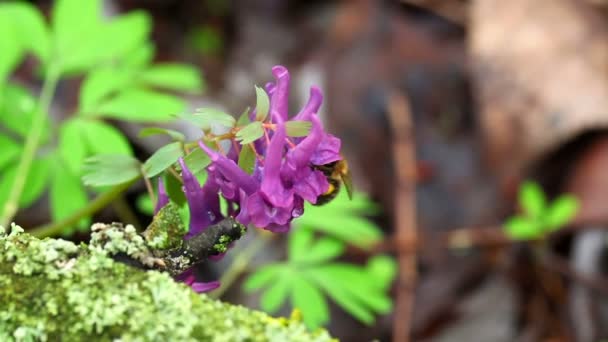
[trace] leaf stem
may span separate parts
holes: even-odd
[[[273,239],[275,235],[273,233],[265,232],[261,232],[260,236],[255,236],[252,242],[243,249],[235,258],[220,279],[220,287],[209,293],[209,296],[216,299],[221,297],[233,284],[241,274],[245,272],[253,258],[265,247],[267,243]]]
[[[18,164],[15,179],[11,187],[7,201],[4,205],[0,219],[0,226],[8,226],[19,209],[18,205],[32,164],[42,136],[44,125],[51,103],[60,75],[60,70],[51,66],[48,71],[41,92],[36,112],[34,113],[30,130],[26,138],[24,149]]]
[[[108,191],[101,194],[92,201],[85,207],[81,209],[69,217],[61,221],[41,226],[28,230],[28,233],[40,238],[48,237],[57,235],[62,232],[65,228],[77,223],[82,218],[90,215],[98,211],[111,203],[133,184],[138,180],[134,178],[134,180],[121,184],[115,186]]]

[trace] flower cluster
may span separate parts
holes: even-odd
[[[290,119],[288,113],[288,102],[290,79],[287,69],[281,66],[276,66],[271,70],[277,82],[267,84],[265,88],[270,100],[269,114],[263,124],[264,134],[252,144],[241,146],[233,140],[229,151],[225,154],[220,151],[209,148],[205,143],[199,141],[199,146],[210,158],[211,162],[207,169],[208,178],[202,188],[184,161],[180,160],[184,189],[190,212],[190,229],[186,238],[200,233],[208,226],[218,222],[224,218],[220,211],[220,194],[228,203],[228,215],[234,216],[240,223],[277,232],[285,232],[289,230],[291,221],[303,214],[305,201],[315,204],[318,197],[329,190],[329,184],[325,175],[315,167],[341,160],[340,149],[341,143],[338,138],[325,132],[317,114],[323,99],[321,92],[317,87],[311,87],[309,100],[302,110]],[[250,175],[238,166],[238,158],[241,148],[253,148],[256,158],[253,171]],[[287,135],[286,125],[290,121],[304,121],[311,123],[310,133],[304,137],[291,137]],[[160,186],[159,201],[161,207],[167,200]],[[250,113],[251,120],[255,118],[256,114],[255,110]]]

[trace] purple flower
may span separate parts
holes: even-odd
[[[219,281],[205,282],[197,282],[194,273],[193,269],[190,269],[175,277],[176,280],[183,282],[187,285],[191,287],[195,292],[200,293],[207,292],[215,289],[219,287],[220,283]]]
[[[309,121],[312,114],[317,114],[319,110],[323,100],[323,96],[319,88],[313,85],[310,90],[309,100],[302,110],[295,116],[294,115],[293,120],[304,121]]]
[[[204,143],[200,142],[199,143],[200,148],[207,153],[213,163],[207,169],[212,171],[208,173],[209,179],[212,179],[219,186],[223,196],[230,200],[234,200],[239,189],[243,189],[247,194],[251,194],[257,190],[258,186],[257,182],[237,165],[234,161],[228,158],[220,153],[209,148]]]
[[[158,197],[156,205],[155,204],[154,214],[157,214],[163,207],[169,203],[169,198],[168,196],[161,178],[159,176],[158,181]]]
[[[182,168],[182,176],[184,183],[183,189],[188,203],[190,214],[190,226],[186,238],[189,238],[201,232],[210,225],[218,222],[222,218],[220,213],[219,198],[218,194],[219,188],[216,183],[209,181],[201,188],[197,179],[190,171],[182,158],[180,158],[179,162]]]
[[[276,80],[276,84],[274,87],[270,87],[269,96],[270,94],[270,107],[269,109],[272,120],[276,123],[282,123],[288,120],[288,103],[290,80],[290,75],[286,68],[282,66],[276,66],[272,68],[272,72]]]

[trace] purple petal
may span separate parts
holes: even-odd
[[[316,151],[324,136],[322,125],[317,115],[311,115],[312,126],[310,134],[306,137],[294,148],[288,151],[286,158],[286,165],[293,170],[290,170],[293,172],[300,168],[307,167],[311,164],[311,157]]]
[[[207,292],[215,289],[219,287],[221,282],[217,281],[213,281],[211,282],[194,282],[191,286],[191,287],[195,292],[200,293]]]
[[[294,116],[292,120],[309,121],[312,114],[316,114],[322,104],[323,100],[323,96],[321,91],[318,87],[314,86],[310,88],[310,94],[308,102],[296,116]]]
[[[288,118],[288,102],[289,92],[290,76],[288,70],[282,66],[276,66],[272,68],[272,72],[276,80],[276,85],[273,93],[270,99],[270,112],[273,122],[278,123],[285,122]]]
[[[265,228],[272,224],[284,225],[290,222],[292,218],[292,213],[293,207],[279,207],[275,206],[266,199],[264,197],[261,193],[255,193],[247,198],[247,210],[251,221],[256,227]]]
[[[218,192],[220,188],[213,182],[207,181],[202,189],[198,181],[190,171],[182,158],[180,158],[179,162],[182,168],[182,177],[184,181],[184,190],[188,203],[190,214],[190,226],[189,231],[185,238],[188,238],[203,231],[210,225],[218,221],[221,217]]]
[[[194,270],[191,268],[174,277],[177,281],[183,282],[187,285],[189,286],[195,282],[195,279]]]
[[[335,161],[341,160],[342,158],[339,152],[341,147],[341,143],[340,139],[330,134],[325,134],[324,138],[320,143],[316,150],[313,154],[311,158],[311,163],[315,165],[323,165],[328,164]]]
[[[306,178],[294,182],[294,189],[296,194],[300,196],[305,200],[311,203],[316,204],[317,198],[328,190],[329,186],[327,179],[323,173],[319,171],[315,170],[310,172]]]
[[[265,156],[264,163],[263,178],[261,184],[260,191],[264,194],[266,199],[273,205],[287,207],[291,205],[293,201],[292,192],[284,187],[280,177],[281,165],[283,157],[283,152],[285,145],[285,140],[286,134],[284,124],[278,124],[275,133],[270,142]]]
[[[253,178],[240,168],[234,161],[227,158],[220,153],[208,148],[204,143],[200,142],[199,143],[200,148],[207,153],[212,161],[215,168],[227,180],[233,183],[238,187],[244,190],[248,195],[256,191],[258,187],[258,183]]]
[[[154,214],[157,214],[164,206],[168,204],[169,200],[169,198],[166,192],[166,190],[162,181],[162,178],[158,177],[158,196],[156,205],[154,210]]]

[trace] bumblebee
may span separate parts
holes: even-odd
[[[324,193],[317,197],[316,206],[327,204],[337,196],[343,183],[347,191],[349,199],[352,199],[352,181],[347,161],[342,159],[334,162],[322,165],[318,165],[312,166],[317,170],[321,171],[325,176],[329,184],[328,190]]]

